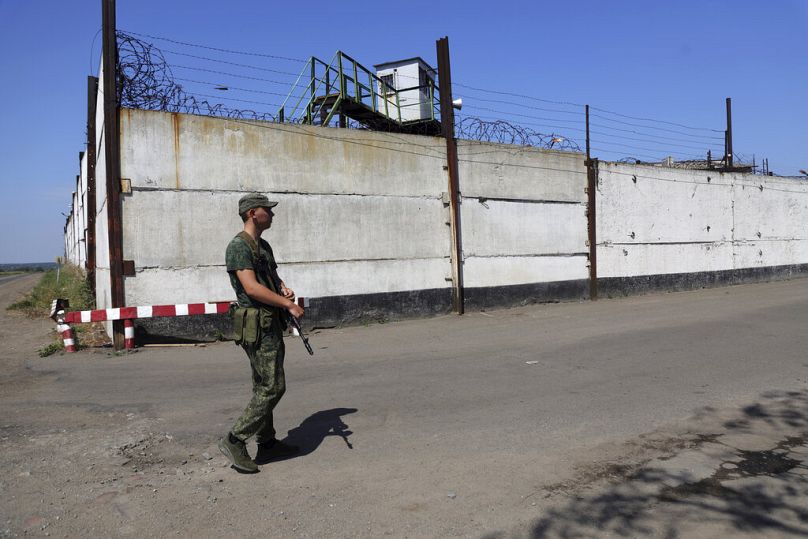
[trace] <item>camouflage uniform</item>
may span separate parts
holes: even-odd
[[[242,344],[251,364],[253,384],[253,394],[251,400],[242,414],[231,429],[232,434],[243,442],[255,435],[258,444],[270,442],[276,438],[273,422],[273,410],[285,392],[285,379],[283,366],[285,350],[280,319],[281,312],[279,308],[264,305],[254,300],[247,295],[235,272],[242,269],[253,269],[261,282],[259,274],[262,270],[254,263],[252,250],[245,240],[237,235],[229,244],[226,251],[226,267],[240,307],[249,307],[261,309],[259,339],[254,345]],[[271,248],[265,240],[260,239],[258,244],[262,255],[267,261],[267,270],[274,272],[277,268]],[[264,273],[263,277],[270,277]]]

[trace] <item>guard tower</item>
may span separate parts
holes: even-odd
[[[393,132],[429,135],[439,135],[442,131],[441,124],[437,116],[439,109],[439,91],[434,82],[436,72],[422,59],[418,57],[374,66],[385,76],[384,80],[349,56],[338,50],[331,61],[327,63],[312,56],[302,70],[294,86],[277,112],[278,121],[313,125],[346,127],[350,119],[365,129]]]
[[[376,74],[380,81],[378,93],[395,104],[396,93],[398,95],[398,105],[401,110],[401,121],[406,122],[434,119],[433,101],[436,71],[420,57],[406,59],[374,65]]]

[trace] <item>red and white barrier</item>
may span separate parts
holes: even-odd
[[[76,352],[76,345],[73,331],[71,327],[67,324],[65,324],[63,319],[61,320],[57,320],[57,332],[59,332],[63,339],[65,351],[71,353]],[[64,315],[64,311],[61,311],[58,313]]]
[[[61,309],[61,300],[54,300],[51,311],[51,316],[57,323],[57,331],[62,335],[66,352],[76,352],[75,336],[69,323],[82,323],[123,320],[124,324],[124,345],[127,350],[135,349],[134,319],[214,314],[223,314],[229,311],[231,301],[204,303],[144,306],[67,312]]]
[[[128,307],[67,312],[61,310],[62,300],[54,300],[52,305],[51,316],[57,323],[57,330],[63,337],[66,352],[76,352],[75,336],[69,323],[83,323],[124,320],[124,339],[125,349],[130,350],[135,349],[134,319],[215,314],[223,314],[229,311],[232,301],[222,302]],[[307,302],[301,297],[297,299],[298,305],[305,308]],[[293,333],[297,336],[297,331],[293,329]]]
[[[222,314],[228,312],[231,302],[221,302],[186,304],[163,305],[128,307],[70,312],[65,314],[65,323],[83,323],[146,318],[212,314]]]
[[[135,349],[135,338],[134,325],[132,319],[124,319],[124,338],[125,349],[130,350]]]

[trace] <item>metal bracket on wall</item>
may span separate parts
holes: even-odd
[[[125,276],[131,277],[136,275],[135,264],[133,260],[122,260],[122,274]]]

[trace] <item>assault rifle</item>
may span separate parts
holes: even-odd
[[[300,325],[298,320],[293,316],[284,310],[284,313],[287,319],[287,322],[295,329],[302,340],[306,349],[310,355],[315,355],[312,348]]]
[[[289,325],[295,330],[302,340],[306,349],[310,355],[314,355],[314,352],[297,319],[293,316],[285,309],[280,309],[282,314],[281,314]],[[280,293],[281,289],[281,283],[279,278],[274,271],[270,271],[270,277],[272,280],[276,290]]]

